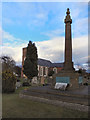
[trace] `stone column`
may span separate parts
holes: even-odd
[[[73,68],[72,55],[72,43],[71,30],[71,26],[72,20],[70,16],[70,12],[68,7],[66,14],[67,14],[65,20],[64,19],[65,27],[65,58],[64,69],[67,70],[72,70]]]

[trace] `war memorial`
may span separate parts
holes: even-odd
[[[80,74],[76,72],[73,66],[75,64],[72,61],[72,39],[71,28],[72,20],[70,16],[70,13],[69,8],[67,8],[66,17],[64,21],[65,25],[65,47],[64,62],[64,66],[62,70],[58,73],[57,74],[53,74],[51,84],[47,86],[35,86],[30,88],[30,89],[22,91],[22,94],[21,92],[20,97],[28,98],[32,100],[37,101],[44,102],[52,104],[59,105],[59,104],[63,106],[66,104],[69,107],[73,107],[71,108],[75,109],[74,103],[75,105],[76,103],[76,110],[78,107],[84,111],[88,111],[88,99],[90,98],[90,94],[88,97],[88,87],[83,86],[82,81],[83,83],[83,78]],[[65,88],[68,88],[63,90],[60,89],[62,86],[65,86]],[[61,102],[62,100],[64,103],[64,104]],[[59,89],[57,89],[58,87]],[[68,102],[66,103],[64,102]],[[72,102],[73,104],[71,104]]]
[[[82,79],[83,80],[81,76],[77,73],[76,74],[75,70],[73,66],[72,57],[72,41],[71,26],[72,20],[70,16],[70,12],[68,7],[66,14],[67,14],[65,20],[64,19],[65,27],[65,53],[64,62],[64,66],[63,70],[61,70],[58,74],[54,75],[53,74],[53,79],[52,84],[54,87],[56,83],[65,83],[69,84],[69,88],[72,89],[74,89],[79,88],[79,84],[82,83]]]

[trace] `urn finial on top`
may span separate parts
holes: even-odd
[[[65,19],[64,22],[66,23],[70,22],[71,25],[72,21],[72,18],[71,20],[69,8],[67,8],[67,10],[66,14],[67,14]]]
[[[70,14],[69,8],[67,8],[67,12],[66,13],[67,15]]]

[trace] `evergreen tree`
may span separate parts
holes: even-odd
[[[27,51],[26,58],[24,62],[24,67],[23,65],[24,70],[23,71],[26,76],[30,79],[34,78],[33,77],[38,75],[37,64],[38,57],[37,53],[37,49],[35,45],[35,44],[30,41],[29,42],[29,43],[27,47]]]

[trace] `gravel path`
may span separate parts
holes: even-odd
[[[83,86],[78,89],[74,90],[68,90],[64,91],[56,90],[51,89],[50,86],[39,86],[30,88],[30,90],[36,90],[47,91],[52,92],[65,93],[72,94],[85,95],[90,95],[90,90],[89,92],[90,88],[90,84],[89,86]]]

